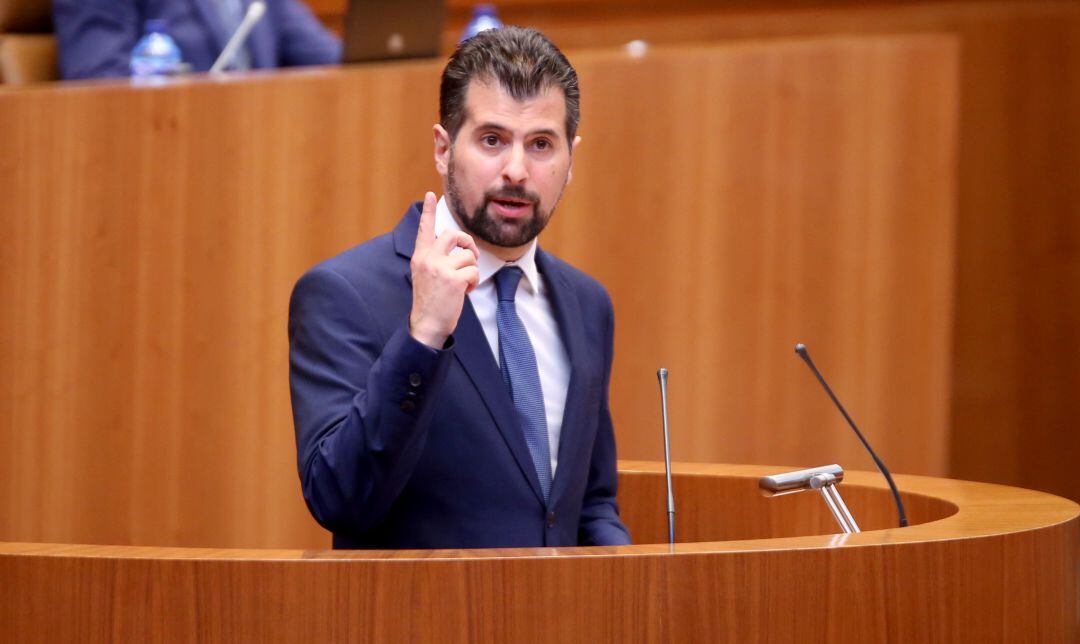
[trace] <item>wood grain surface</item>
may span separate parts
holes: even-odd
[[[563,47],[595,46],[644,39],[652,43],[705,42],[833,34],[893,34],[939,32],[956,35],[963,53],[959,65],[959,129],[953,352],[950,368],[951,409],[948,470],[951,476],[1031,487],[1080,500],[1080,479],[1070,474],[1080,459],[1080,432],[1076,431],[1080,408],[1080,334],[1080,120],[1080,5],[1075,0],[963,2],[796,3],[777,0],[748,11],[745,6],[686,12],[657,10],[650,14],[600,17],[566,12],[536,17],[536,25],[552,33]]]
[[[668,642],[672,641],[1067,642],[1076,639],[1078,507],[1071,501],[1023,489],[912,476],[897,477],[908,498],[921,497],[926,510],[913,513],[921,523],[905,529],[877,529],[846,537],[819,530],[829,511],[810,493],[764,500],[754,489],[756,478],[778,470],[759,466],[678,465],[675,477],[683,533],[695,533],[697,521],[722,516],[727,526],[714,535],[741,540],[599,548],[445,551],[349,551],[238,550],[0,543],[0,622],[11,641],[225,641]],[[663,526],[661,469],[656,463],[622,463],[623,502],[628,515]],[[850,472],[841,487],[857,517],[891,514],[891,499],[877,473]],[[749,540],[748,533],[773,526],[792,536]],[[630,529],[639,534],[648,531],[635,520]]]
[[[911,1],[850,2],[839,0],[753,0],[702,7],[688,0],[643,8],[580,3],[579,10],[519,6],[507,7],[508,19],[539,27],[565,48],[621,45],[635,39],[660,44],[839,34],[873,35],[940,32],[957,36],[962,52],[959,65],[959,129],[953,352],[950,369],[951,413],[947,468],[951,476],[1037,488],[1080,500],[1080,479],[1070,474],[1080,458],[1080,432],[1075,430],[1080,412],[1080,334],[1080,121],[1074,116],[1080,112],[1080,5],[1075,0]],[[452,46],[455,32],[446,34],[446,47]]]
[[[956,288],[948,471],[953,476],[1032,487],[1080,500],[1080,480],[1070,473],[1080,458],[1080,395],[1080,334],[1080,150],[1080,5],[1074,0],[725,0],[672,0],[663,4],[641,0],[512,0],[497,4],[506,23],[538,27],[565,49],[621,46],[632,40],[663,44],[837,34],[872,35],[941,32],[957,36],[963,53],[959,63],[960,111],[958,163]],[[443,47],[451,52],[473,3],[450,0]],[[342,0],[310,0],[329,23],[336,24],[345,5]]]
[[[139,545],[317,547],[327,543],[300,500],[287,387],[286,314],[290,288],[306,266],[390,229],[411,200],[438,186],[430,157],[439,66],[431,62],[224,79],[193,79],[155,88],[93,83],[0,93],[0,137],[18,152],[0,156],[4,235],[0,235],[0,364],[0,539]],[[609,285],[618,319],[613,408],[623,458],[660,456],[655,368],[664,364],[671,373],[675,459],[869,466],[869,462],[791,349],[795,341],[807,341],[845,401],[898,472],[943,473],[946,466],[951,322],[957,49],[947,36],[893,38],[843,38],[659,50],[637,60],[616,52],[582,52],[574,58],[583,79],[584,141],[575,159],[575,180],[542,244]]]

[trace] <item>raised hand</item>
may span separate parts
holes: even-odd
[[[447,231],[437,238],[434,233],[436,201],[434,193],[428,192],[425,197],[411,263],[413,298],[409,322],[410,334],[417,340],[433,348],[441,349],[456,326],[463,307],[465,295],[475,288],[479,280],[477,247],[472,237],[463,232]],[[456,247],[464,250],[455,253]]]

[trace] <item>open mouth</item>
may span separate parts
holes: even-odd
[[[524,199],[504,198],[492,199],[492,201],[508,207],[518,207],[531,206],[532,202]]]
[[[521,216],[532,210],[533,202],[525,199],[507,198],[499,198],[490,200],[495,211],[501,215],[509,217],[516,217]]]

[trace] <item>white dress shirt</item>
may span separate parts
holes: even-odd
[[[479,284],[468,296],[480,322],[497,364],[499,360],[498,332],[496,314],[498,301],[493,276],[506,265],[515,265],[522,269],[525,278],[520,281],[515,299],[516,310],[528,333],[536,356],[544,401],[551,460],[551,472],[554,479],[570,374],[570,364],[546,286],[538,271],[535,260],[537,243],[535,239],[521,258],[513,262],[505,262],[482,249],[479,250]],[[435,222],[435,234],[439,237],[445,230],[461,231],[443,196],[437,203]]]

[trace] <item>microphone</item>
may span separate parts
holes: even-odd
[[[667,399],[667,389],[668,369],[660,368],[657,372],[660,388],[662,408],[662,416],[665,462],[669,540],[669,544],[675,544],[675,508],[673,496],[671,473],[669,439]]]
[[[812,482],[815,477],[824,476],[831,476],[835,483],[841,483],[844,477],[843,469],[837,464],[800,470],[774,475],[762,477],[759,481],[759,487],[766,496],[780,496],[804,491],[812,488]]]
[[[254,0],[250,5],[243,19],[232,35],[219,56],[210,69],[208,73],[215,74],[223,72],[226,67],[232,63],[250,32],[266,12],[266,3],[262,0]]]
[[[844,477],[844,473],[838,464],[830,465],[762,477],[759,481],[759,487],[766,496],[778,496],[801,492],[805,490],[818,490],[827,504],[844,533],[857,533],[861,531],[840,495],[837,487]]]
[[[891,490],[897,508],[900,527],[906,527],[908,522],[902,500],[890,473],[884,464],[879,458],[844,408],[812,361],[805,344],[799,343],[795,347],[796,353],[804,360],[848,423],[871,456],[877,467],[885,478]]]

